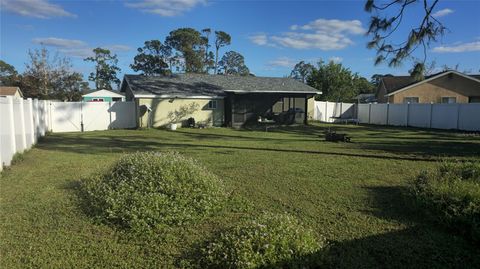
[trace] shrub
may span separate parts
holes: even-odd
[[[213,212],[220,207],[225,195],[222,185],[218,178],[193,160],[172,152],[165,153],[151,152],[145,152],[126,155],[120,158],[106,173],[84,180],[81,185],[87,202],[95,214],[102,219],[136,230],[143,230],[154,227],[163,227],[173,225],[180,225],[197,220]]]
[[[206,243],[201,250],[201,259],[200,263],[202,268],[260,268],[268,267],[291,268],[308,268],[312,265],[316,258],[314,254],[324,246],[324,240],[316,238],[311,230],[303,228],[300,223],[292,217],[287,215],[280,215],[264,214],[262,216],[242,222],[236,226],[219,233],[216,238]]]
[[[443,162],[438,165],[434,171],[425,171],[418,175],[412,185],[412,191],[416,199],[418,205],[431,214],[436,221],[450,229],[465,236],[469,239],[475,242],[480,242],[480,163],[470,162]]]

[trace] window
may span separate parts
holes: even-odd
[[[453,104],[451,103],[456,103],[456,97],[442,97],[441,102],[444,103]]]
[[[405,97],[404,99],[404,103],[419,103],[419,98],[417,97]]]
[[[208,109],[217,109],[217,100],[213,100],[209,101],[208,105]]]
[[[122,101],[122,98],[120,97],[113,97],[112,100],[113,102]]]
[[[480,96],[472,96],[470,97],[469,98],[469,103],[480,103]]]
[[[105,100],[102,98],[93,98],[92,101],[95,102],[102,102]]]

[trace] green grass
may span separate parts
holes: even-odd
[[[173,132],[161,130],[119,130],[83,133],[52,134],[46,137],[17,163],[2,173],[0,180],[0,268],[70,268],[113,267],[136,268],[180,267],[187,264],[183,260],[189,257],[193,246],[197,245],[221,227],[232,225],[243,212],[254,214],[261,212],[288,213],[295,216],[317,233],[327,237],[329,246],[320,253],[326,267],[337,268],[409,267],[428,268],[460,267],[480,268],[480,251],[459,236],[449,233],[410,209],[404,186],[421,170],[433,167],[439,158],[480,159],[480,138],[449,132],[369,126],[315,125],[277,129],[266,132],[250,130],[212,129],[193,130],[183,129]],[[175,150],[196,159],[225,181],[227,188],[240,200],[248,204],[245,210],[228,211],[186,228],[173,228],[150,235],[137,234],[96,222],[86,214],[77,192],[78,181],[82,178],[100,171],[119,158],[122,153],[148,150]],[[352,136],[353,143],[328,143],[319,137],[328,126]]]

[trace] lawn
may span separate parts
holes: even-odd
[[[390,268],[407,267],[430,268],[480,268],[480,251],[461,237],[456,236],[430,222],[422,215],[410,209],[404,186],[421,170],[431,168],[439,158],[480,159],[480,137],[451,132],[371,126],[354,126],[313,124],[309,126],[274,129],[267,132],[251,130],[234,130],[225,128],[199,129],[183,129],[173,132],[162,130],[119,130],[79,133],[51,134],[44,138],[11,167],[0,175],[0,267],[5,268],[71,268],[114,267],[133,268],[158,267],[172,268],[185,266],[192,249],[219,228],[231,225],[242,214],[255,214],[259,212],[288,212],[328,239],[328,247],[319,254],[326,268]],[[123,153],[148,150],[175,150],[194,158],[224,180],[227,188],[236,200],[232,209],[191,226],[146,234],[136,234],[95,221],[85,211],[78,193],[78,182],[82,178],[106,168]],[[319,137],[329,126],[340,132],[347,132],[352,138],[353,143],[330,143]]]

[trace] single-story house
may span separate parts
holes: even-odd
[[[19,87],[4,86],[0,86],[0,97],[12,96],[18,98],[23,98],[23,94]]]
[[[134,101],[137,105],[138,127],[154,126],[153,127],[165,126],[171,123],[185,123],[189,118],[193,118],[195,122],[207,125],[220,126],[240,127],[247,123],[257,121],[261,118],[270,115],[295,111],[295,122],[306,123],[308,115],[313,116],[313,96],[321,93],[317,90],[305,84],[290,78],[259,77],[247,76],[196,74],[176,74],[167,76],[124,75],[120,91],[125,94],[127,101]]]
[[[108,102],[125,101],[125,96],[120,93],[113,91],[102,89],[103,90],[99,90],[91,92],[87,94],[82,95],[82,97],[83,101],[88,102]]]
[[[382,78],[379,84],[376,95],[378,103],[480,103],[480,75],[468,75],[454,70],[450,70],[426,77],[423,81],[415,81],[411,76],[394,76]]]

